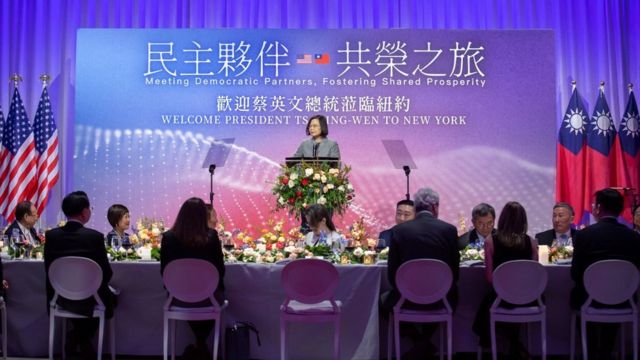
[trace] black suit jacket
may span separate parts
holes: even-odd
[[[554,228],[538,233],[535,236],[538,242],[538,245],[542,245],[551,246],[556,236]],[[577,230],[573,228],[571,228],[570,233],[571,239],[575,239],[576,234]]]
[[[4,234],[5,235],[9,237],[11,237],[11,235],[13,231],[13,229],[18,229],[19,233],[24,236],[26,235],[22,232],[22,231],[16,219],[11,224],[6,230]],[[36,244],[40,244],[39,238],[38,238],[36,230],[33,228],[31,228],[30,231],[32,237],[36,243]]]
[[[76,256],[88,258],[96,262],[102,268],[103,278],[98,293],[106,308],[106,317],[112,317],[115,298],[108,286],[110,280],[112,276],[112,270],[109,263],[105,247],[103,234],[95,230],[84,227],[81,223],[74,221],[69,221],[64,226],[53,229],[45,233],[44,261],[46,274],[47,310],[54,293],[48,277],[48,271],[50,266],[56,259],[69,256]],[[91,314],[96,301],[92,298],[79,301],[73,301],[61,298],[57,303],[67,310],[87,316]]]
[[[393,288],[388,301],[398,300],[400,296],[395,285],[395,278],[398,268],[405,262],[416,259],[436,259],[445,262],[451,269],[453,276],[453,283],[447,297],[454,308],[457,302],[457,281],[459,277],[459,265],[460,261],[457,243],[457,229],[452,225],[437,219],[432,215],[426,212],[417,213],[416,219],[398,225],[392,228],[391,240],[388,261],[388,273],[389,281]]]
[[[213,231],[210,232],[208,242],[202,247],[189,247],[184,245],[181,240],[177,238],[173,232],[170,230],[163,234],[160,255],[161,275],[165,268],[171,261],[186,258],[190,258],[206,260],[214,265],[218,271],[219,275],[219,283],[216,292],[219,295],[224,289],[224,279],[225,269],[221,243],[218,236],[217,232]],[[219,301],[223,299],[216,297]]]
[[[474,244],[478,242],[478,236],[477,231],[476,229],[472,229],[472,230],[465,233],[458,238],[458,248],[459,250],[463,250],[467,245]],[[497,230],[493,229],[491,235],[495,237],[496,231]]]
[[[377,245],[378,250],[379,249],[383,249],[389,246],[390,245],[391,233],[391,229],[386,229],[388,230],[383,230],[379,235],[379,241]]]
[[[575,287],[572,289],[570,304],[573,309],[579,309],[586,300],[587,296],[583,282],[583,276],[586,269],[592,264],[600,260],[617,259],[629,261],[637,266],[640,266],[640,235],[622,224],[618,223],[616,219],[612,218],[604,218],[597,223],[577,232],[573,242],[574,250],[571,269],[571,276],[575,283]],[[617,281],[623,281],[623,279],[611,279]]]

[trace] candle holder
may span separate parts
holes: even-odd
[[[340,264],[350,264],[350,262],[349,255],[347,253],[343,253],[340,257]]]
[[[374,263],[374,255],[372,255],[366,254],[368,255],[364,255],[363,264],[368,265],[370,265]]]

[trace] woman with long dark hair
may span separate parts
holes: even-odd
[[[213,295],[220,305],[224,302],[224,280],[225,269],[221,244],[216,231],[209,230],[207,211],[203,199],[193,197],[185,201],[181,207],[172,228],[163,234],[161,248],[161,273],[163,273],[166,266],[173,260],[189,258],[206,260],[215,266],[219,274],[219,284]],[[188,346],[185,351],[200,354],[209,354],[206,344],[206,340],[214,326],[214,320],[206,321],[192,321],[188,322],[196,338],[196,344]],[[203,306],[210,305],[210,301],[206,300],[197,304],[184,303],[175,299],[173,305],[182,306]]]
[[[538,260],[537,241],[527,234],[528,227],[526,211],[520,203],[513,201],[504,205],[499,218],[496,234],[485,239],[485,267],[487,282],[492,283],[493,272],[497,267],[506,262],[516,260]],[[497,296],[493,289],[485,296],[476,315],[473,329],[480,339],[480,346],[484,348],[490,347],[490,319],[489,310]],[[511,355],[519,358],[525,356],[526,350],[518,341],[518,328],[508,327],[511,342],[510,351]]]
[[[336,230],[336,228],[332,221],[330,213],[327,208],[321,205],[315,204],[305,210],[305,215],[311,230],[311,232],[307,233],[305,237],[305,245],[312,246],[316,246],[321,244],[329,246],[332,246],[334,242],[340,241],[342,237]]]

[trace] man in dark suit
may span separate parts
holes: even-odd
[[[44,259],[46,274],[47,306],[53,297],[54,292],[48,277],[48,271],[50,266],[56,259],[69,256],[76,256],[88,258],[96,262],[102,268],[103,278],[98,293],[106,308],[106,318],[112,318],[115,298],[108,285],[112,272],[108,259],[104,243],[104,236],[100,232],[84,227],[91,217],[92,211],[87,194],[81,191],[69,193],[62,201],[62,209],[68,220],[64,226],[50,230],[45,235],[46,243],[44,253]],[[95,357],[95,352],[92,347],[91,341],[98,327],[98,319],[88,318],[90,319],[72,319],[73,329],[67,335],[66,352],[74,353],[79,345],[83,359],[91,356]],[[82,315],[91,316],[96,301],[92,298],[78,301],[73,301],[58,297],[58,304],[65,309]]]
[[[15,219],[7,229],[4,234],[10,238],[15,231],[19,235],[24,239],[34,246],[40,245],[40,241],[35,230],[35,225],[38,219],[37,209],[34,204],[29,201],[22,201],[17,204],[15,211]]]
[[[586,300],[587,296],[583,281],[584,272],[590,265],[601,260],[614,259],[626,260],[640,267],[640,235],[616,220],[624,208],[624,199],[618,191],[608,188],[596,192],[592,212],[593,216],[597,219],[597,223],[577,232],[573,242],[574,250],[571,269],[571,276],[575,283],[571,293],[570,304],[573,310],[579,310]],[[609,358],[612,351],[617,331],[617,324],[589,323],[587,329],[589,352],[590,358]],[[623,281],[623,279],[612,279],[612,281]]]
[[[396,225],[406,222],[415,218],[414,202],[410,200],[405,199],[398,202],[396,206],[395,221]],[[383,230],[379,235],[379,241],[377,245],[377,249],[384,249],[390,245],[391,233],[391,229]]]
[[[469,245],[475,245],[482,246],[487,237],[495,234],[494,224],[495,222],[495,209],[490,205],[485,203],[481,203],[472,208],[472,223],[474,228],[462,235],[458,239],[458,249],[462,250]]]
[[[382,305],[383,310],[392,308],[399,299],[400,295],[396,287],[395,278],[397,270],[405,262],[416,259],[436,259],[445,262],[451,269],[453,276],[453,282],[447,296],[448,300],[454,309],[457,303],[457,282],[459,275],[459,255],[457,243],[457,231],[454,226],[438,219],[439,201],[439,195],[430,188],[421,188],[414,196],[416,215],[415,219],[396,226],[392,229],[391,239],[388,262],[388,279],[393,288],[383,301]],[[415,356],[419,357],[428,352],[431,345],[428,339],[436,328],[435,326],[422,326],[414,336],[415,346],[410,352],[409,357]],[[409,303],[409,307],[418,306]]]
[[[555,240],[561,245],[566,246],[571,245],[576,234],[576,230],[571,227],[574,220],[574,209],[567,203],[563,202],[559,202],[554,205],[552,218],[553,228],[535,235],[535,237],[538,241],[538,245],[552,246]]]

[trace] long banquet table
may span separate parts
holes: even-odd
[[[112,262],[114,274],[111,283],[121,290],[116,311],[116,353],[131,355],[162,355],[163,306],[167,295],[162,285],[158,262]],[[386,324],[381,324],[378,315],[379,294],[389,289],[385,266],[337,265],[341,280],[335,297],[343,302],[341,326],[341,359],[376,359],[386,352]],[[259,328],[262,347],[252,337],[251,356],[257,359],[279,359],[279,307],[285,297],[279,280],[282,266],[259,264],[227,264],[225,279],[226,291],[230,304],[224,315],[226,324],[232,324],[236,321],[251,321]],[[8,339],[9,356],[42,357],[47,355],[48,333],[48,319],[46,308],[44,266],[42,261],[5,261],[4,266],[5,279],[10,283],[7,299]],[[568,266],[546,266],[549,280],[545,296],[547,307],[547,332],[548,350],[550,354],[567,354],[569,341],[569,292],[573,285]],[[454,318],[454,351],[459,352],[476,352],[477,339],[471,330],[471,325],[480,302],[490,287],[485,280],[483,267],[462,267],[458,284],[460,299]],[[287,333],[287,354],[290,359],[322,359],[331,357],[332,341],[330,325],[290,324]],[[177,339],[179,355],[192,336],[185,324],[179,324]],[[534,353],[539,349],[538,327],[534,327]],[[59,349],[61,341],[57,338],[56,345]]]

